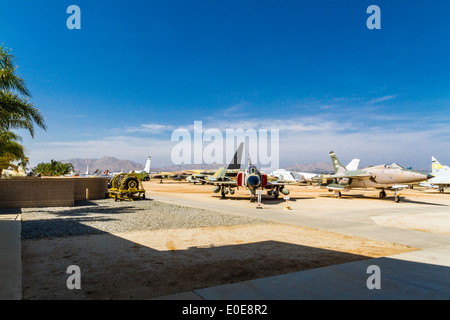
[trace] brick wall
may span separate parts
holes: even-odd
[[[75,200],[82,200],[86,199],[86,188],[89,188],[89,200],[104,199],[107,191],[107,186],[108,178],[98,177],[83,178],[75,177],[49,178],[21,177],[23,178],[0,179],[0,207],[7,208],[61,206],[73,206]]]
[[[73,178],[74,182],[74,201],[82,200],[86,200],[86,189],[88,189],[89,200],[100,199],[104,199],[108,189],[107,186],[109,178],[98,177],[76,177],[78,178]]]

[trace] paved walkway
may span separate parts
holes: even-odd
[[[259,279],[224,285],[194,291],[200,298],[208,300],[238,300],[243,299],[254,300],[281,300],[323,299],[334,300],[338,299],[355,300],[365,299],[402,300],[450,300],[450,246],[423,250],[393,256],[360,261]],[[370,269],[369,266],[377,266],[378,271]],[[379,278],[377,283],[375,276],[379,270]],[[379,284],[379,289],[373,285]]]
[[[281,210],[260,210],[241,208],[233,212],[237,214],[261,218],[278,222],[309,227],[376,240],[393,242],[421,249],[421,250],[380,258],[376,258],[304,271],[202,289],[158,298],[159,299],[197,299],[214,300],[218,299],[229,300],[289,300],[312,299],[403,299],[450,299],[450,236],[448,235],[382,226],[369,219],[364,219],[374,213],[366,210],[357,213],[361,219],[355,220],[353,213],[351,220],[341,213],[340,219],[329,219],[329,215],[317,213],[313,216],[295,213],[286,214]],[[199,207],[212,210],[229,211],[229,209],[220,204],[156,195],[152,195],[153,199],[176,204]],[[376,273],[367,269],[372,264],[379,267],[380,289],[368,289],[367,282]],[[418,212],[432,212],[441,211],[448,212],[448,208],[421,207]]]
[[[21,218],[20,214],[1,214],[0,217],[0,300],[20,300],[22,297],[22,280],[21,257]]]

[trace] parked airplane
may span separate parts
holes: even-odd
[[[315,173],[300,172],[296,171],[291,171],[283,169],[277,169],[269,174],[277,178],[282,178],[286,181],[291,182],[313,182],[313,178],[319,176],[319,174]],[[353,159],[346,167],[347,170],[357,170],[360,160],[361,159]]]
[[[341,197],[341,191],[347,191],[356,188],[374,188],[381,189],[379,197],[383,199],[386,195],[385,189],[390,189],[395,191],[394,198],[395,202],[399,202],[399,191],[407,187],[411,184],[433,178],[433,175],[404,168],[396,163],[389,165],[381,165],[369,167],[359,170],[348,170],[341,164],[333,151],[331,151],[330,155],[336,174],[323,177],[322,185],[330,190],[334,190],[335,197]]]
[[[129,172],[135,174],[138,179],[144,181],[149,181],[150,179],[150,175],[151,166],[150,168],[151,162],[151,156],[148,156],[146,163],[143,170],[133,170]]]
[[[231,180],[232,177],[236,177],[237,174],[240,170],[243,149],[244,143],[242,142],[237,149],[234,155],[229,164],[226,168],[224,167],[219,168],[217,171],[207,170],[195,170],[191,175],[186,178],[187,181],[195,183],[200,183],[204,184],[208,182],[220,181],[225,180]]]
[[[283,169],[278,169],[276,170],[271,172],[270,175],[277,179],[283,179],[284,181],[291,182],[303,182],[305,181],[304,177],[301,173],[295,172],[296,174],[292,171],[287,170]]]
[[[427,184],[433,187],[433,186],[437,186],[440,193],[444,193],[444,188],[446,187],[450,187],[450,168],[449,166],[441,165],[438,161],[437,159],[432,156],[432,175],[434,175],[434,177],[428,180],[429,181],[425,184],[421,183],[419,183],[419,185],[426,186]]]
[[[244,187],[248,189],[250,193],[250,201],[253,202],[256,200],[256,190],[268,190],[267,195],[274,195],[274,199],[278,198],[280,192],[285,195],[289,195],[289,190],[285,186],[290,182],[280,181],[268,181],[267,174],[262,173],[255,167],[257,166],[251,164],[250,156],[248,162],[249,164],[245,170],[240,170],[235,181],[226,179],[221,181],[211,181],[206,183],[214,184],[213,192],[217,193],[221,192],[222,199],[223,197],[224,199],[227,193],[234,194],[235,192],[234,188]]]
[[[180,170],[182,171],[168,172],[158,172],[150,174],[150,178],[155,179],[160,179],[160,183],[164,182],[161,180],[166,179],[171,179],[176,181],[180,181],[185,180],[194,172],[191,170]]]

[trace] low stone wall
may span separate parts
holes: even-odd
[[[0,179],[0,208],[44,207],[63,206],[74,206],[74,201],[86,199],[87,194],[86,189],[89,190],[88,195],[90,200],[105,198],[107,188],[108,178],[98,177],[90,177],[86,178],[74,177],[49,178],[25,177],[20,178]]]
[[[99,177],[77,177],[73,178],[74,182],[74,201],[85,200],[104,199],[106,194],[108,190],[108,184],[109,178]],[[88,189],[88,192],[85,190]]]

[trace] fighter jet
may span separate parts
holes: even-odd
[[[185,180],[195,183],[201,182],[203,184],[210,182],[222,181],[226,181],[231,180],[232,177],[236,177],[240,170],[241,164],[242,154],[244,143],[242,142],[237,149],[234,155],[229,164],[226,168],[224,167],[219,168],[217,171],[213,172],[206,171],[194,173],[189,177]]]
[[[214,185],[213,192],[217,193],[221,192],[222,199],[229,193],[234,195],[235,189],[240,187],[249,189],[250,195],[250,202],[255,202],[257,197],[257,190],[268,190],[267,195],[273,195],[275,199],[278,198],[280,192],[287,196],[290,193],[288,189],[284,186],[291,183],[282,180],[274,181],[268,181],[267,174],[260,172],[255,165],[252,165],[250,157],[249,158],[247,168],[239,171],[235,181],[228,178],[224,179],[221,181],[210,181],[206,183]]]
[[[186,178],[190,176],[192,171],[188,171],[184,170],[186,171],[166,172],[158,172],[150,174],[150,178],[153,179],[160,179],[160,183],[163,183],[163,179],[171,179],[177,181],[185,180]]]
[[[432,175],[434,175],[434,177],[428,180],[428,184],[430,184],[433,186],[437,186],[439,190],[440,193],[444,193],[444,188],[446,187],[450,187],[450,169],[448,166],[442,165],[439,163],[437,159],[432,156]],[[418,183],[420,184],[418,185],[424,185],[422,184]]]
[[[317,173],[302,172],[285,170],[286,169],[277,169],[269,174],[277,179],[282,177],[286,181],[293,182],[310,183],[317,179],[321,177],[321,175]],[[353,159],[346,167],[347,170],[357,170],[360,160],[361,159]]]
[[[330,155],[336,174],[323,177],[322,185],[328,189],[333,190],[336,198],[341,198],[341,191],[348,191],[355,188],[373,188],[380,189],[379,198],[386,197],[385,189],[390,189],[395,191],[394,198],[395,202],[400,202],[399,191],[407,187],[411,184],[433,178],[433,175],[405,168],[396,163],[388,165],[383,165],[373,166],[358,170],[347,170],[340,162],[332,150]]]

